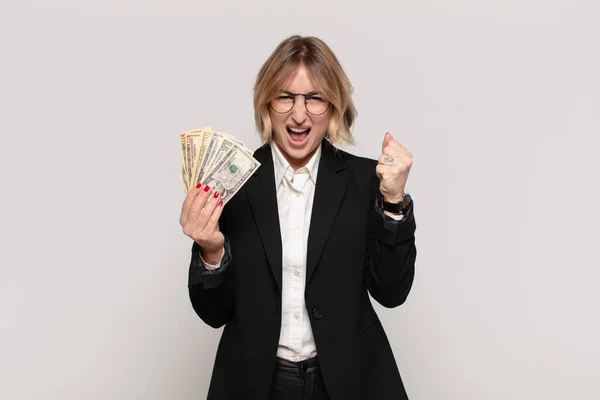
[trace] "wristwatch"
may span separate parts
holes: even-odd
[[[412,199],[409,193],[405,193],[403,199],[398,203],[393,203],[387,202],[382,199],[382,210],[390,212],[396,214],[401,214],[406,215],[410,209],[412,203]]]

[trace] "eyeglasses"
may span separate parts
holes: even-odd
[[[276,98],[270,102],[271,108],[276,112],[282,114],[288,113],[294,107],[296,96],[303,96],[306,109],[308,113],[317,116],[324,114],[329,109],[330,105],[329,101],[325,100],[319,96],[318,92],[311,92],[306,94],[298,93],[294,93],[287,91],[281,91],[281,94]]]

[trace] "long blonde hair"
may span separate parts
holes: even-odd
[[[357,113],[351,97],[353,89],[349,80],[336,57],[329,47],[321,40],[315,37],[303,37],[294,35],[280,43],[261,68],[257,76],[254,88],[254,112],[256,126],[263,142],[268,142],[272,140],[273,130],[271,119],[269,115],[269,103],[280,91],[284,83],[291,78],[299,66],[303,65],[308,70],[318,89],[331,104],[332,108],[332,113],[327,136],[330,142],[335,143],[341,140],[353,145],[354,141],[351,130]]]

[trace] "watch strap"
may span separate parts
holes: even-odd
[[[382,210],[390,212],[396,214],[401,214],[402,212],[402,202],[397,203],[393,203],[387,202],[384,199],[382,202]]]
[[[409,211],[412,200],[411,196],[407,192],[401,201],[397,203],[393,203],[387,202],[382,199],[382,210],[397,214],[405,214]]]

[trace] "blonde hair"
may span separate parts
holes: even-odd
[[[332,113],[327,135],[330,142],[344,141],[350,144],[354,143],[351,131],[357,112],[351,98],[353,89],[349,80],[336,57],[329,47],[321,40],[315,37],[303,37],[296,35],[282,41],[260,69],[254,87],[254,112],[256,126],[263,142],[272,141],[273,129],[269,111],[269,102],[280,92],[283,84],[293,76],[299,66],[303,66],[307,69],[317,88],[330,103],[332,107]]]

